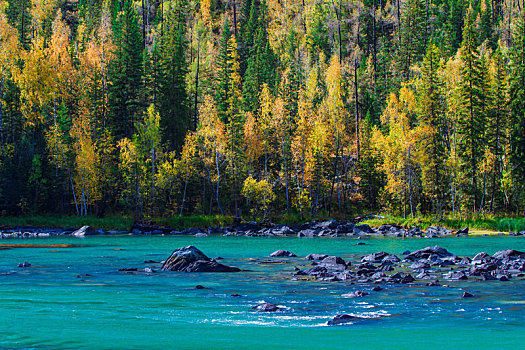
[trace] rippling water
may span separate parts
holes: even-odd
[[[472,280],[457,282],[441,282],[449,287],[427,287],[420,285],[384,285],[385,290],[360,298],[349,298],[344,295],[359,289],[370,290],[370,286],[341,282],[291,281],[293,266],[307,265],[305,258],[285,258],[283,264],[259,264],[274,250],[285,249],[303,257],[309,253],[322,253],[354,259],[362,255],[383,250],[399,255],[405,250],[414,250],[437,244],[460,256],[473,256],[482,250],[490,254],[503,249],[525,250],[525,237],[482,237],[427,239],[367,239],[364,246],[355,246],[355,239],[322,239],[231,237],[119,237],[102,236],[81,238],[70,237],[18,240],[1,240],[0,244],[79,244],[83,246],[67,248],[14,248],[0,251],[0,348],[5,349],[265,349],[281,348],[286,349],[312,348],[323,349],[486,349],[521,349],[525,343],[525,279],[479,282]],[[118,272],[119,268],[159,268],[159,264],[144,264],[146,260],[163,261],[175,248],[193,244],[210,257],[224,257],[223,263],[247,270],[240,273],[209,273],[193,274],[166,272],[153,274]],[[325,326],[328,320],[342,312],[371,319],[344,326]],[[250,308],[264,301],[281,305],[283,310],[276,313],[261,313]],[[464,290],[474,294],[475,298],[461,299]],[[17,268],[18,263],[29,261],[33,267]],[[199,284],[210,289],[194,289]]]

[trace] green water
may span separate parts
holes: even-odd
[[[473,256],[482,250],[490,254],[502,249],[525,250],[525,237],[482,237],[427,239],[368,239],[365,246],[356,246],[353,239],[322,239],[223,237],[102,237],[79,238],[66,237],[56,238],[16,240],[1,240],[0,244],[80,244],[84,246],[73,248],[21,248],[0,250],[0,273],[12,273],[0,276],[0,349],[34,348],[39,349],[328,349],[521,349],[525,343],[525,280],[478,282],[471,280],[460,282],[448,282],[449,287],[426,287],[422,285],[384,285],[384,290],[362,298],[352,299],[342,296],[358,289],[370,291],[371,285],[354,285],[343,282],[332,283],[291,281],[293,267],[307,264],[304,258],[284,259],[285,264],[258,264],[276,249],[287,249],[303,257],[309,253],[323,253],[353,259],[362,255],[383,250],[399,255],[405,250],[413,250],[437,244],[460,256]],[[174,249],[193,244],[211,257],[222,256],[224,263],[248,270],[240,273],[207,273],[195,274],[164,272],[154,274],[117,272],[119,268],[146,267],[158,268],[159,264],[144,264],[145,260],[164,260]],[[358,316],[383,318],[342,326],[325,326],[328,320],[339,313],[350,313]],[[259,313],[250,308],[263,301],[276,303],[285,307],[284,311],[276,313]],[[466,289],[477,297],[469,299],[460,298]],[[18,263],[29,261],[33,266],[29,268],[17,268]],[[201,290],[193,288],[199,284],[210,288]],[[76,276],[90,274],[83,279]],[[242,297],[231,297],[236,292]]]

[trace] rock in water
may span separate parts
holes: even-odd
[[[308,254],[306,257],[306,259],[311,260],[322,260],[329,256],[325,254]]]
[[[495,259],[501,260],[506,259],[525,259],[525,253],[520,251],[509,249],[510,250],[505,250],[496,252],[492,257]]]
[[[463,228],[456,232],[456,236],[467,236],[469,232],[469,228],[468,226],[464,228]]]
[[[346,314],[340,314],[335,316],[332,320],[327,322],[327,325],[335,325],[349,323],[363,320],[363,318]]]
[[[237,272],[241,270],[239,268],[227,266],[219,263],[209,258],[202,252],[194,246],[180,248],[175,250],[163,264],[161,269],[164,271],[200,272]]]
[[[71,233],[72,236],[81,237],[89,235],[95,235],[99,234],[98,232],[93,229],[89,226],[83,226],[83,227]]]
[[[18,267],[23,267],[23,268],[27,267],[31,267],[33,265],[27,262],[23,262],[25,263],[20,263],[19,262]]]
[[[278,250],[269,255],[271,256],[269,257],[296,257],[298,256],[294,254],[289,251],[283,250]]]
[[[272,312],[279,311],[280,308],[276,305],[271,303],[262,303],[264,304],[257,305],[251,308],[258,311],[267,312]]]
[[[369,293],[365,291],[357,290],[357,291],[350,293],[342,295],[344,297],[353,298],[357,298],[362,297],[368,295],[369,295]]]
[[[464,292],[462,297],[464,298],[468,298],[473,297],[473,294],[472,294],[468,292]]]

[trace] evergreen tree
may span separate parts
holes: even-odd
[[[7,13],[8,18],[8,22],[17,29],[20,42],[23,48],[27,50],[30,48],[31,38],[32,19],[31,12],[31,0],[7,0],[8,4]]]
[[[448,8],[446,12],[448,15],[444,28],[446,39],[443,43],[445,44],[444,51],[453,54],[459,48],[462,42],[463,38],[463,30],[464,16],[467,2],[462,0],[447,0]]]
[[[258,109],[259,95],[263,83],[267,84],[272,92],[276,86],[276,58],[270,46],[268,38],[268,25],[266,3],[263,1],[259,10],[259,17],[257,21],[257,27],[253,46],[250,51],[247,62],[247,67],[244,79],[243,93],[244,109],[252,113]]]
[[[470,198],[474,212],[478,209],[479,201],[478,175],[481,158],[484,154],[485,106],[485,98],[484,93],[485,87],[484,74],[482,64],[476,43],[477,35],[473,25],[473,10],[471,6],[466,16],[463,34],[463,42],[461,48],[461,83],[462,113],[459,117],[458,124],[458,130],[459,138],[458,142],[459,150],[458,154],[462,162],[461,167],[465,177],[464,186],[464,192]]]
[[[163,140],[170,150],[175,150],[179,151],[182,147],[187,130],[191,127],[191,119],[190,106],[186,86],[186,75],[188,72],[188,64],[186,54],[188,48],[188,44],[186,38],[186,20],[187,2],[184,0],[179,0],[173,9],[171,9],[167,16],[165,26],[165,31],[161,41],[161,60],[162,75],[160,83],[160,109],[161,119],[160,123],[163,135]]]
[[[492,76],[491,83],[490,100],[487,101],[489,106],[488,110],[487,141],[492,159],[492,164],[490,164],[491,172],[490,195],[490,211],[492,212],[495,208],[498,197],[502,175],[504,148],[506,142],[505,137],[507,126],[507,120],[505,117],[508,112],[508,98],[507,75],[504,58],[501,46],[498,47],[492,58]]]
[[[215,95],[216,109],[222,122],[226,122],[228,108],[230,79],[230,75],[231,69],[229,65],[228,48],[228,44],[232,34],[229,26],[228,19],[226,16],[224,22],[219,45],[219,53],[217,59],[216,89]]]
[[[143,104],[142,100],[143,86],[143,56],[142,37],[138,22],[137,15],[132,0],[126,0],[123,5],[123,10],[119,12],[114,25],[115,43],[116,47],[115,58],[110,67],[109,106],[110,111],[109,116],[110,128],[114,136],[118,139],[125,137],[131,137],[134,130],[134,124],[141,115]]]
[[[445,166],[446,155],[445,140],[445,130],[443,116],[443,97],[441,93],[442,88],[438,74],[440,65],[439,49],[430,41],[426,55],[422,63],[419,96],[420,121],[422,127],[421,152],[422,160],[421,164],[422,170],[422,183],[424,192],[431,198],[433,206],[433,212],[438,216],[443,216],[443,202],[447,184],[446,178],[447,174]]]
[[[496,42],[494,39],[494,18],[491,6],[489,0],[480,0],[481,4],[480,23],[480,38],[479,43],[483,43],[486,39],[492,48],[495,48]]]
[[[378,152],[374,146],[373,139],[373,131],[371,122],[370,113],[368,113],[362,122],[360,137],[360,147],[359,160],[357,166],[357,173],[360,178],[359,185],[360,192],[367,204],[368,208],[373,209],[377,209],[380,204],[378,201],[379,194],[383,186],[384,176],[380,170],[381,160]]]
[[[525,11],[523,16],[518,23],[513,38],[513,47],[511,51],[511,61],[510,90],[511,130],[511,142],[512,152],[511,156],[513,168],[512,168],[518,188],[518,193],[521,193],[521,201],[525,198],[524,192],[525,176]],[[525,213],[525,202],[522,207]]]
[[[408,79],[410,75],[410,68],[414,63],[419,61],[424,56],[427,39],[427,33],[425,13],[425,7],[422,0],[408,0],[402,13],[399,46],[398,60],[400,60],[401,72],[404,78]]]

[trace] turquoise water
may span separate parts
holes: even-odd
[[[82,244],[74,248],[21,248],[0,250],[0,273],[12,273],[0,276],[0,349],[269,349],[445,349],[521,349],[525,343],[525,280],[477,282],[473,280],[458,282],[441,282],[449,287],[428,287],[420,285],[384,285],[385,290],[360,298],[347,298],[342,295],[358,290],[370,290],[370,285],[355,285],[343,282],[291,281],[293,267],[307,264],[305,258],[286,258],[284,264],[259,264],[277,249],[289,250],[303,257],[309,253],[323,253],[352,259],[381,250],[400,255],[404,250],[413,250],[437,244],[460,256],[473,256],[482,250],[490,254],[508,248],[525,251],[525,237],[482,237],[426,239],[367,239],[364,246],[356,246],[353,239],[321,239],[230,237],[187,237],[161,236],[144,237],[124,236],[118,237],[100,236],[81,238],[65,237],[17,240],[1,240],[0,244]],[[192,244],[211,257],[223,256],[223,263],[249,270],[238,273],[192,273],[160,272],[155,274],[118,272],[119,268],[158,268],[159,264],[144,264],[145,260],[164,260],[174,249]],[[325,326],[328,320],[341,313],[378,318],[343,326]],[[277,313],[260,313],[250,308],[263,301],[276,303],[287,308]],[[474,293],[475,298],[461,299],[464,290]],[[17,264],[26,261],[32,264],[31,268],[18,268]],[[199,284],[210,289],[194,289]],[[231,297],[236,292],[242,297]]]

